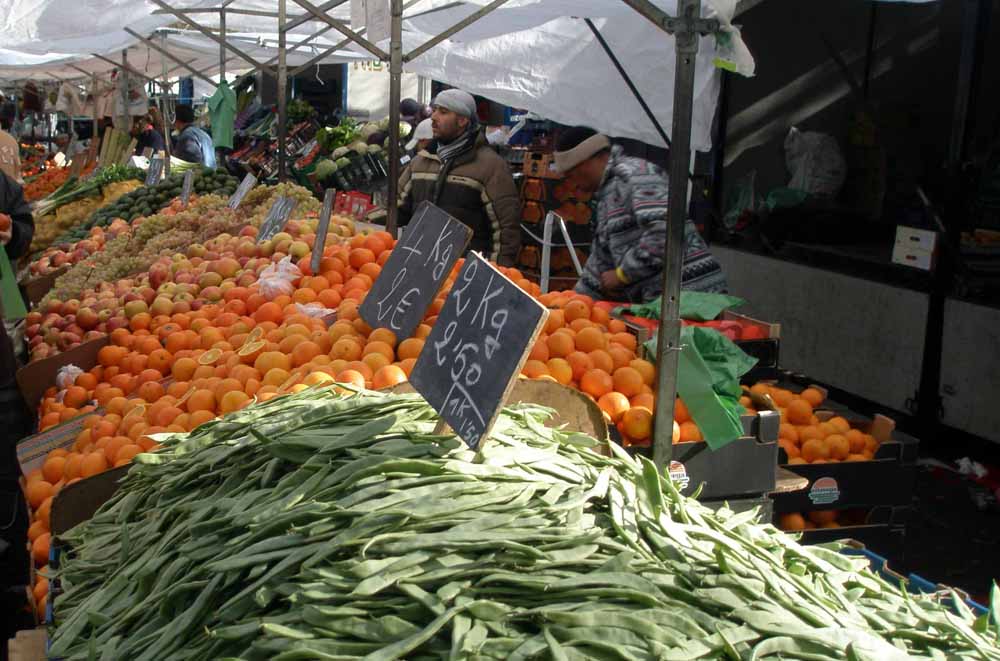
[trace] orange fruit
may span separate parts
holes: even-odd
[[[849,442],[850,452],[853,454],[858,454],[863,452],[866,446],[865,439],[865,435],[860,430],[854,429],[849,429],[844,435]]]
[[[835,510],[814,510],[807,513],[808,519],[813,523],[820,526],[831,523],[836,521],[838,517],[838,512]]]
[[[837,426],[829,422],[823,422],[818,425],[818,428],[823,438],[839,433]]]
[[[331,358],[351,361],[358,360],[363,354],[364,348],[358,340],[352,337],[342,337],[335,342],[329,354]]]
[[[576,348],[580,351],[587,352],[606,349],[607,345],[607,340],[604,332],[597,328],[589,327],[578,331],[575,340]]]
[[[529,379],[537,379],[543,376],[549,376],[547,364],[537,360],[527,360],[521,372]]]
[[[780,447],[784,449],[788,458],[791,459],[798,457],[801,455],[799,448],[792,442],[786,439],[781,438],[778,442]]]
[[[597,401],[598,406],[608,415],[613,423],[618,423],[627,411],[631,408],[631,404],[625,396],[619,392],[612,391],[604,394]]]
[[[683,401],[678,396],[675,400],[674,411],[674,419],[680,424],[690,421],[691,417],[689,411]]]
[[[546,364],[549,374],[558,382],[563,385],[569,385],[573,380],[573,368],[567,360],[562,358],[552,358]]]
[[[529,359],[544,362],[549,361],[550,355],[547,343],[547,336],[542,336],[534,343],[528,357]]]
[[[54,489],[51,483],[43,480],[35,480],[30,482],[26,485],[25,492],[26,498],[32,509],[37,509],[48,498],[54,494]]]
[[[571,322],[577,319],[590,319],[590,306],[582,300],[575,299],[568,302],[563,308],[566,321]]]
[[[137,393],[138,397],[147,402],[154,402],[165,394],[165,391],[162,385],[155,381],[148,381],[139,386]]]
[[[614,390],[614,382],[611,376],[606,372],[600,369],[595,368],[587,371],[580,380],[580,389],[584,392],[598,399],[605,394]]]
[[[65,389],[62,404],[70,408],[78,409],[87,404],[90,398],[86,389],[80,386],[74,385]]]
[[[803,390],[799,396],[810,404],[814,409],[821,405],[824,400],[822,393],[818,390],[810,387]]]
[[[836,433],[845,434],[851,429],[849,422],[843,416],[835,416],[827,422],[836,429]]]
[[[830,456],[830,449],[824,440],[816,439],[809,439],[802,443],[801,448],[801,455],[802,459],[810,463],[820,460],[827,460]]]
[[[574,339],[567,333],[555,333],[548,338],[546,342],[549,352],[550,357],[564,358],[576,350]]]
[[[546,333],[552,334],[557,330],[564,327],[566,322],[564,311],[560,309],[555,310],[550,310],[544,329]]]
[[[131,439],[123,436],[115,436],[106,444],[103,450],[109,465],[113,465],[118,451],[121,448],[131,443]]]
[[[813,412],[813,408],[809,402],[801,398],[790,401],[787,407],[787,418],[789,423],[799,425],[805,425],[810,423]]]
[[[572,368],[572,381],[579,381],[585,372],[594,368],[593,362],[588,354],[581,351],[575,351],[566,356],[566,360]]]
[[[216,397],[214,391],[207,389],[200,389],[194,391],[188,398],[185,404],[188,412],[193,413],[199,411],[203,411],[214,412],[216,407]]]
[[[314,358],[320,355],[322,351],[319,345],[312,341],[306,340],[296,345],[292,351],[292,363],[294,367],[298,367],[307,364]]]
[[[700,430],[694,421],[687,421],[679,424],[680,432],[680,442],[699,442],[704,440]]]
[[[616,369],[629,366],[629,364],[635,357],[633,352],[620,346],[611,345],[607,351],[607,352],[612,358],[614,369]]]
[[[58,482],[63,477],[66,460],[65,456],[53,456],[51,452],[43,464],[42,471],[44,478],[50,485]]]
[[[366,381],[364,375],[355,370],[349,369],[341,372],[335,377],[337,382],[352,385],[358,388],[364,388],[366,385]]]
[[[394,360],[395,356],[394,350],[392,346],[386,342],[377,340],[373,341],[369,339],[362,352],[362,356],[366,356],[373,353],[379,353],[386,357],[390,362]]]
[[[242,408],[252,400],[246,393],[241,390],[234,390],[225,393],[220,400],[219,405],[220,414],[227,414],[238,410]]]
[[[292,367],[290,358],[281,352],[275,351],[268,351],[261,354],[254,363],[254,368],[263,375],[272,369],[277,368],[287,371]]]
[[[627,397],[631,397],[640,393],[643,385],[643,377],[639,371],[629,366],[624,366],[615,370],[613,374],[613,379],[614,389]]]
[[[190,381],[195,371],[198,367],[198,363],[194,359],[187,357],[176,359],[171,369],[171,373],[175,380],[180,381]]]
[[[396,353],[399,360],[405,360],[411,358],[416,359],[422,350],[424,345],[424,340],[419,338],[408,338],[399,344],[396,350]]]
[[[80,475],[84,478],[98,474],[104,471],[109,467],[106,455],[102,450],[97,450],[88,454],[82,459]]]
[[[390,347],[395,348],[397,344],[397,337],[391,330],[383,328],[375,328],[370,334],[368,338],[368,342],[383,342],[389,345]]]
[[[641,374],[643,382],[646,385],[652,387],[655,381],[656,369],[654,364],[646,360],[637,358],[629,362],[629,366],[636,370]]]
[[[634,407],[625,412],[621,419],[622,426],[628,437],[637,440],[644,440],[650,438],[652,434],[653,415],[649,410],[641,407]],[[683,429],[680,436],[683,441]]]
[[[635,396],[630,399],[630,403],[632,407],[643,407],[648,409],[651,411],[655,411],[655,398],[653,394],[649,393],[641,393]]]
[[[830,459],[845,460],[850,453],[850,443],[845,436],[839,434],[835,434],[826,438],[825,442],[830,449]]]
[[[777,527],[784,531],[801,531],[806,529],[806,522],[804,517],[799,513],[785,513],[778,516]]]
[[[83,455],[78,452],[74,452],[67,456],[64,468],[63,479],[68,480],[79,477],[82,464]]]
[[[31,546],[31,550],[32,558],[36,566],[43,566],[48,562],[50,552],[51,534],[48,532],[44,532],[35,539]]]
[[[399,366],[393,365],[386,365],[375,372],[372,381],[372,385],[374,389],[381,389],[390,387],[409,380],[406,374]]]

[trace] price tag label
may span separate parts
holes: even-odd
[[[188,206],[190,196],[192,191],[193,185],[194,171],[188,170],[185,174],[183,180],[181,197],[181,201],[184,208]]]
[[[473,252],[466,259],[411,374],[411,383],[463,440],[474,450],[486,438],[548,316],[548,310],[507,278],[478,254]]]
[[[159,157],[154,157],[150,162],[145,181],[145,187],[151,187],[159,183],[162,177],[164,164],[164,160]]]
[[[322,260],[334,202],[336,195],[336,189],[327,189],[324,195],[324,199],[317,229],[316,241],[313,248],[310,267],[313,274],[318,274]]]
[[[472,236],[472,230],[429,202],[424,202],[416,209],[405,238],[398,242],[359,310],[361,317],[371,326],[391,329],[400,340],[410,337],[419,325],[444,282],[465,250]]]
[[[260,228],[257,238],[258,242],[269,240],[283,230],[296,203],[294,198],[280,196],[276,198]]]
[[[229,201],[228,206],[232,209],[237,209],[246,195],[257,183],[257,178],[251,174],[247,174]]]

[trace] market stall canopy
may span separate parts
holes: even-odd
[[[190,71],[179,64],[178,59],[208,78],[219,72],[219,45],[199,32],[171,29],[164,29],[150,37],[154,45],[164,47],[174,58],[166,57],[158,51],[133,37],[134,43],[128,49],[128,60],[131,68],[150,78],[160,79],[165,65],[171,79],[190,75]],[[0,48],[0,80],[6,81],[30,79],[41,81],[78,80],[86,73],[102,76],[110,72],[121,59],[120,51],[107,54],[104,59],[88,54],[84,56],[60,54],[40,55]],[[252,56],[264,61],[277,57],[276,34],[256,34],[232,33],[227,35],[227,39]],[[288,54],[288,66],[300,66],[331,46],[333,42],[317,38],[307,46]],[[326,63],[342,63],[371,59],[353,51],[341,50],[328,55],[322,60]],[[246,63],[229,53],[227,57],[227,71],[247,69]]]
[[[592,20],[663,127],[672,126],[674,39],[620,0],[510,0],[500,7],[406,63],[407,70],[466,89],[512,107],[523,108],[565,124],[587,124],[614,137],[634,138],[658,146],[665,142],[626,85],[584,19]],[[0,34],[5,47],[31,52],[107,53],[137,43],[126,27],[142,35],[179,20],[153,0],[103,0],[102,9],[74,0],[0,0],[0,11],[6,3],[9,17]],[[753,61],[730,21],[736,9],[736,0],[705,0],[702,13],[719,19],[725,31],[723,38],[702,37],[697,62],[693,148],[706,151],[711,145],[710,131],[718,96],[720,63],[747,75],[753,71]],[[486,0],[418,0],[408,3],[404,16],[404,52],[409,52],[491,3]],[[228,31],[245,33],[273,32],[277,26],[275,0],[236,0],[226,6]],[[339,32],[288,0],[289,44],[325,29],[325,39],[340,38]],[[203,11],[187,15],[209,30],[219,27],[217,0],[178,0],[169,7]],[[350,24],[350,3],[341,3],[326,15],[358,31],[362,26]],[[654,5],[668,14],[676,14],[676,0],[653,0]],[[361,58],[372,59],[362,47],[352,43],[349,47]],[[310,49],[291,53],[309,62]],[[80,25],[91,26],[86,37],[80,37]],[[270,55],[258,54],[253,58],[265,62]],[[219,46],[212,41],[209,49],[217,54]],[[338,61],[334,53],[322,62]],[[377,44],[387,51],[387,38]]]

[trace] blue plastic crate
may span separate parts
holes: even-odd
[[[841,551],[846,555],[863,556],[869,560],[871,568],[884,579],[891,583],[903,585],[912,594],[926,594],[941,593],[952,590],[961,597],[965,604],[978,616],[984,615],[990,612],[988,608],[974,601],[962,590],[930,581],[914,573],[904,576],[891,569],[886,558],[865,548],[863,544],[852,540],[848,540],[849,546]]]

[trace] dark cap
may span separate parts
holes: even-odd
[[[411,98],[407,98],[402,100],[400,104],[400,114],[404,117],[415,117],[421,114],[423,107],[415,100]]]
[[[180,104],[175,107],[175,114],[176,120],[185,123],[192,123],[194,120],[194,113],[193,108],[189,105]]]

